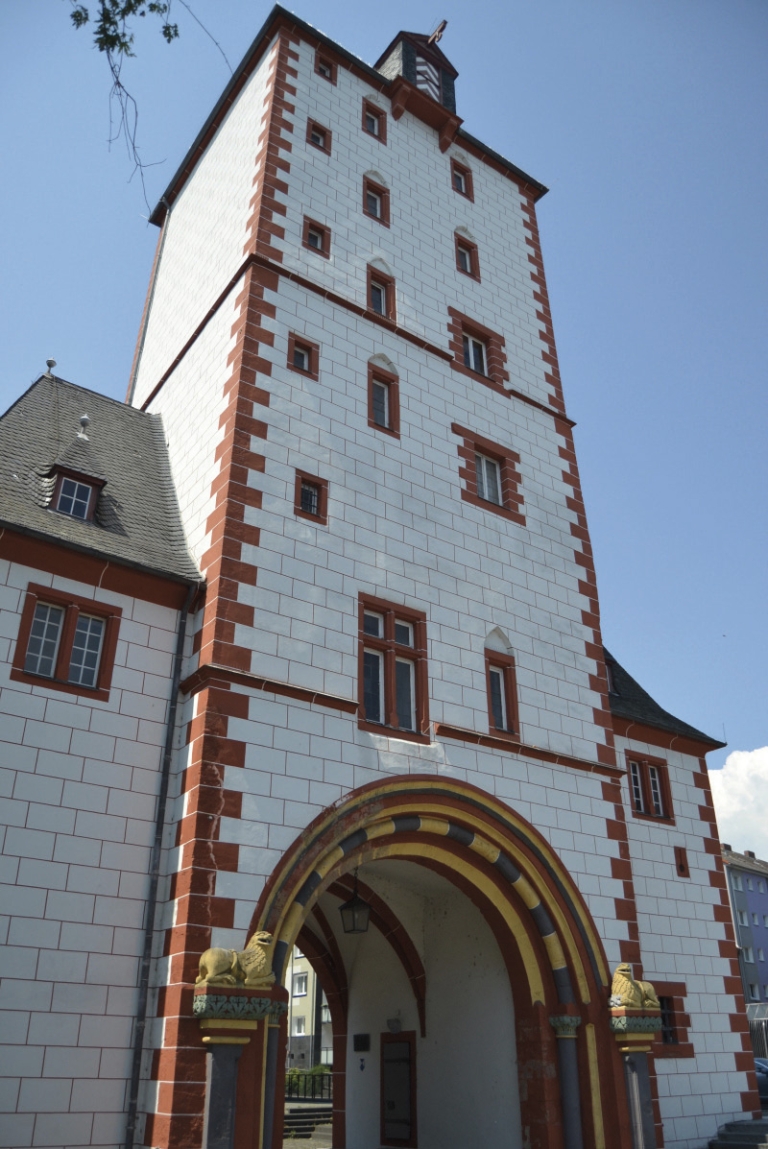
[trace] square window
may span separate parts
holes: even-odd
[[[478,497],[487,501],[501,506],[501,470],[498,462],[478,453],[475,458]]]
[[[370,218],[388,227],[390,223],[389,189],[364,176],[363,185],[363,211]]]
[[[336,85],[337,79],[337,65],[330,57],[322,53],[318,52],[315,57],[315,73],[331,83]]]
[[[362,125],[363,131],[374,137],[381,143],[386,144],[387,128],[387,119],[385,111],[368,99],[363,98],[362,109]]]
[[[24,605],[10,678],[30,684],[106,700],[109,695],[121,610],[86,599],[62,594],[30,583]]]
[[[317,344],[312,343],[293,333],[289,333],[288,346],[288,367],[305,375],[317,379],[319,375],[319,348]]]
[[[329,155],[331,154],[332,146],[332,131],[324,125],[310,118],[307,123],[307,129],[306,138],[307,142],[315,148]]]
[[[294,512],[298,517],[313,521],[322,525],[327,525],[328,485],[327,481],[301,471],[297,471],[295,479],[294,502]]]
[[[464,334],[462,337],[463,353],[464,366],[480,375],[487,375],[487,347],[485,342],[475,336]]]
[[[653,819],[662,819],[668,822],[673,822],[671,798],[667,768],[665,763],[657,760],[651,760],[627,753],[627,769],[632,811],[635,816]]]
[[[89,509],[93,491],[93,487],[62,475],[59,488],[56,510],[64,514],[83,520],[87,520],[89,516]]]
[[[429,742],[426,685],[425,622],[423,615],[374,600],[360,600],[360,705],[359,724],[365,728],[383,727],[425,742]]]
[[[399,437],[399,384],[396,376],[379,368],[369,366],[368,423],[370,427]]]
[[[302,243],[304,247],[316,254],[328,258],[330,254],[331,233],[329,228],[325,225],[308,217],[304,217],[303,226]]]
[[[451,161],[451,180],[454,191],[473,201],[474,198],[472,172],[468,167],[453,159]]]

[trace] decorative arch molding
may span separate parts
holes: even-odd
[[[363,176],[363,180],[369,180],[387,189],[390,187],[390,181],[385,178],[377,169],[372,169],[365,172]]]
[[[361,856],[403,856],[404,835],[421,837],[449,868],[457,871],[487,896],[502,913],[521,948],[533,1001],[548,1003],[542,976],[529,936],[532,931],[543,942],[556,993],[555,1001],[588,1004],[610,985],[607,961],[586,905],[566,869],[544,838],[521,816],[472,784],[426,776],[413,776],[372,783],[350,794],[342,804],[318,816],[289,851],[265,888],[252,921],[252,930],[268,930],[274,936],[273,971],[281,981],[285,961],[301,924],[322,891],[358,864]],[[492,867],[493,882],[486,868]]]
[[[489,650],[508,655],[513,653],[513,646],[505,632],[500,627],[494,627],[486,637],[484,645],[484,650]]]
[[[398,374],[397,367],[384,353],[377,353],[368,360],[369,367],[382,369],[397,377]]]
[[[343,802],[321,813],[288,850],[264,888],[251,927],[272,933],[272,969],[280,983],[290,950],[313,914],[317,920],[319,896],[349,889],[347,876],[366,860],[399,859],[415,862],[445,876],[478,907],[493,931],[508,970],[513,991],[521,1097],[521,1119],[531,1146],[543,1149],[578,1149],[587,1144],[598,1149],[627,1149],[631,1143],[622,1068],[608,1022],[609,971],[599,936],[575,883],[554,850],[529,822],[491,795],[466,782],[429,775],[382,779],[350,793]],[[276,1087],[278,1044],[269,1055],[264,1104],[264,1145],[271,1145],[281,1123],[280,1089]]]
[[[472,243],[477,243],[477,239],[470,229],[464,225],[458,225],[455,230],[455,234],[470,241]]]
[[[393,270],[383,257],[375,257],[366,265],[371,269],[381,273],[389,278],[393,278]],[[386,359],[386,356],[376,356],[373,358],[379,358]],[[386,368],[392,370],[394,368]]]

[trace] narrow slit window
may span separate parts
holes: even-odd
[[[380,133],[380,117],[369,109],[365,112],[365,130],[370,134],[378,137]]]
[[[651,801],[653,812],[657,817],[664,817],[664,811],[659,772],[657,767],[650,765],[648,768],[651,796]]]
[[[398,658],[395,662],[395,677],[397,724],[400,729],[411,731],[415,729],[415,668],[413,662]]]
[[[320,491],[318,486],[302,479],[301,486],[301,510],[308,514],[318,516],[320,509]]]
[[[382,196],[369,188],[366,192],[366,210],[369,215],[378,220],[382,219]]]
[[[389,391],[389,385],[379,380],[374,380],[372,386],[372,396],[373,418],[374,423],[379,426],[385,428],[389,428],[389,416],[390,412]]]
[[[83,520],[88,519],[88,513],[93,487],[68,478],[63,477],[56,508],[61,513]]]
[[[491,713],[493,724],[497,730],[508,730],[505,698],[504,679],[504,672],[503,668],[491,666],[489,670]]]
[[[98,668],[105,628],[104,619],[80,614],[78,618],[73,641],[68,680],[72,684],[88,687],[95,687],[97,680]]]
[[[387,302],[387,287],[382,283],[372,280],[370,286],[370,297],[369,301],[371,309],[378,314],[384,316],[388,315]]]
[[[453,172],[453,181],[455,190],[464,195],[467,195],[467,180],[466,173],[463,169],[456,166]]]
[[[54,677],[65,612],[63,608],[45,603],[37,603],[27,648],[24,670],[28,673],[50,678]]]
[[[457,250],[458,254],[458,263],[460,270],[470,275],[473,274],[472,261],[472,254],[469,248],[459,243]]]
[[[487,351],[486,344],[481,340],[471,335],[463,334],[462,339],[464,366],[482,375],[487,375]]]
[[[640,765],[637,761],[630,761],[629,765],[630,769],[630,778],[633,806],[637,813],[645,813],[645,805],[643,792]]]
[[[482,499],[501,506],[501,485],[500,468],[498,462],[478,453],[475,457],[478,496]]]
[[[384,723],[384,686],[383,665],[384,657],[381,652],[365,649],[364,654],[364,712],[366,721],[380,724]]]

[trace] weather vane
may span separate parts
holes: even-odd
[[[448,20],[442,20],[434,32],[429,36],[428,43],[430,44],[439,42],[447,26]]]

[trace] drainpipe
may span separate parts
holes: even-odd
[[[141,1074],[141,1064],[146,1026],[153,941],[165,819],[183,653],[188,615],[194,596],[200,588],[200,584],[191,584],[179,618],[168,715],[161,769],[155,828],[149,871],[150,882],[146,907],[144,943],[140,968],[138,1001],[135,1026],[125,1142],[125,1149],[134,1149]]]

